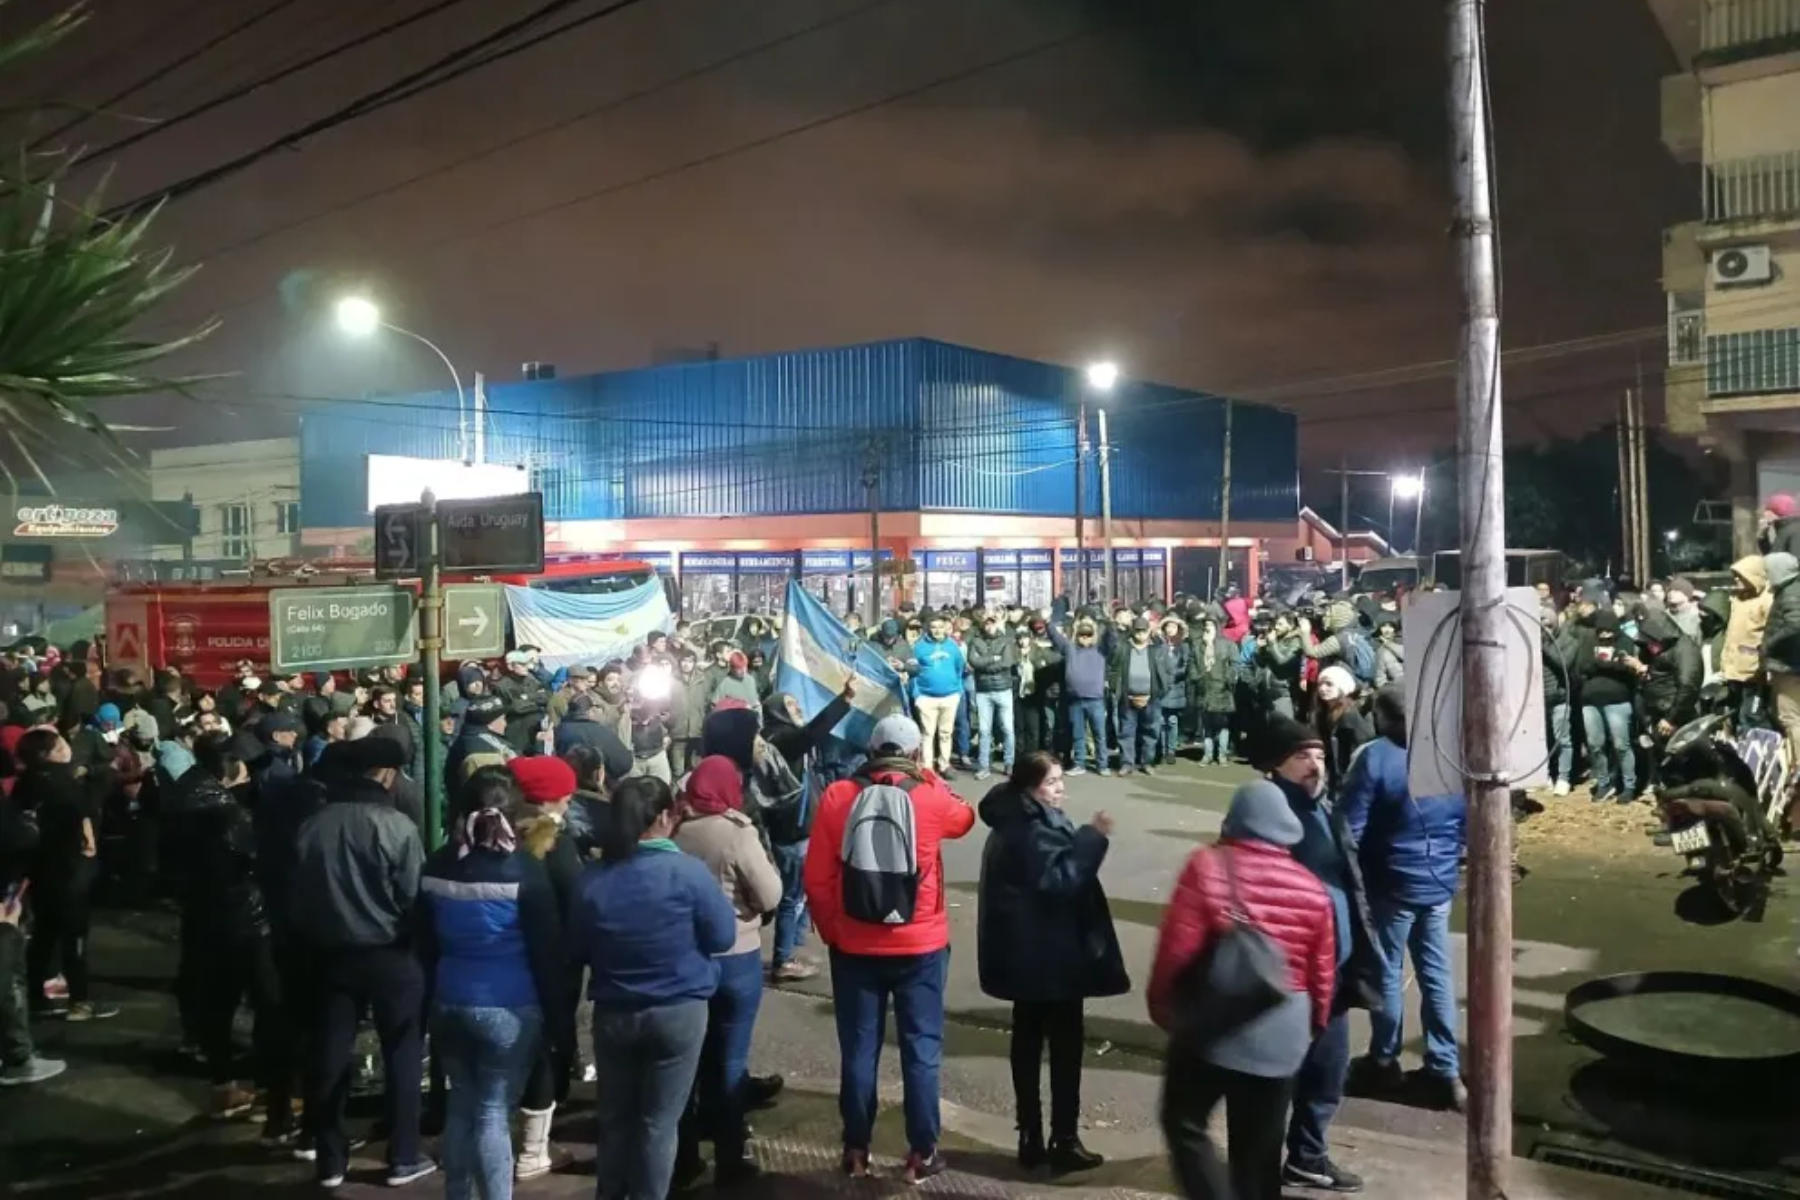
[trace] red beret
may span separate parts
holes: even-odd
[[[536,804],[554,803],[570,798],[577,789],[577,779],[571,766],[559,757],[521,757],[512,758],[507,765],[529,803]]]
[[[1779,518],[1790,518],[1800,513],[1800,505],[1791,494],[1779,493],[1770,496],[1764,505],[1764,510]]]

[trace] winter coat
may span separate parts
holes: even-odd
[[[17,779],[9,801],[33,819],[40,834],[29,872],[34,894],[41,897],[70,895],[84,889],[93,880],[97,859],[84,851],[83,821],[90,823],[97,847],[100,831],[101,812],[88,789],[69,764],[46,763],[25,769]]]
[[[749,817],[739,810],[684,819],[674,839],[682,851],[702,861],[714,875],[737,916],[736,939],[727,956],[760,952],[762,915],[773,912],[782,898],[782,881]]]
[[[975,689],[978,693],[1012,692],[1017,676],[1019,659],[1017,643],[1012,633],[1003,627],[991,637],[980,631],[971,633],[967,645],[968,665],[973,674]]]
[[[1108,661],[1098,636],[1091,645],[1081,646],[1054,625],[1047,630],[1054,647],[1063,658],[1063,682],[1066,695],[1071,699],[1080,700],[1101,699],[1105,696],[1108,679]]]
[[[500,735],[492,732],[488,727],[472,724],[466,724],[446,752],[445,770],[447,785],[453,795],[476,769],[489,765],[503,765],[517,754],[516,750]]]
[[[399,943],[410,934],[425,854],[415,822],[395,808],[390,794],[372,779],[358,776],[328,784],[330,802],[306,820],[296,839],[289,916],[300,935],[313,947],[321,949],[385,947]]]
[[[545,866],[529,853],[461,847],[453,843],[439,848],[423,864],[417,929],[419,954],[430,977],[434,1005],[481,1008],[539,1008],[546,1019],[550,1044],[564,1049],[574,1043],[573,1006],[566,1003],[568,984],[562,917]]]
[[[1161,710],[1166,713],[1183,712],[1188,706],[1191,692],[1196,689],[1195,670],[1195,655],[1192,645],[1184,638],[1157,643],[1163,657],[1167,676],[1167,687],[1158,699]]]
[[[268,932],[269,922],[258,867],[258,847],[253,815],[217,778],[199,767],[188,772],[163,804],[161,829],[164,876],[188,920],[199,922],[215,939],[236,943]]]
[[[1324,739],[1329,795],[1338,796],[1345,777],[1358,750],[1374,738],[1374,730],[1369,721],[1351,702],[1333,719],[1321,713],[1317,724]]]
[[[702,682],[702,675],[697,671],[692,677],[685,678],[677,676],[673,679],[669,701],[668,735],[673,739],[684,740],[698,738],[710,704],[710,691]]]
[[[1542,628],[1540,646],[1543,674],[1545,701],[1547,705],[1560,705],[1572,702],[1572,675],[1581,647],[1580,639],[1572,626],[1564,624]]]
[[[1177,984],[1230,924],[1230,912],[1240,904],[1251,925],[1265,934],[1285,953],[1291,991],[1306,998],[1312,1032],[1324,1030],[1333,1011],[1336,953],[1330,900],[1319,880],[1280,846],[1258,841],[1223,840],[1191,855],[1178,879],[1172,899],[1163,914],[1147,996],[1149,1015],[1160,1028],[1172,1031],[1177,1025]],[[1292,1050],[1294,1068],[1306,1052],[1304,1035]],[[1292,1072],[1273,1065],[1270,1072],[1278,1076]],[[1226,1045],[1213,1048],[1230,1053],[1237,1047]],[[1231,878],[1226,875],[1226,858],[1230,860]]]
[[[597,1010],[640,1011],[709,998],[717,991],[719,970],[714,958],[732,949],[736,939],[736,915],[704,863],[683,853],[671,842],[645,841],[624,861],[602,863],[584,871],[568,934],[571,960],[590,967],[589,997]]]
[[[1236,708],[1236,690],[1239,673],[1240,646],[1221,635],[1213,638],[1211,667],[1207,666],[1204,646],[1194,645],[1191,652],[1193,690],[1195,702],[1200,711],[1211,714],[1232,713]]]
[[[1768,574],[1763,557],[1749,556],[1732,565],[1732,573],[1755,588],[1756,594],[1748,599],[1734,596],[1730,599],[1729,613],[1716,667],[1722,677],[1729,682],[1747,682],[1756,678],[1762,667],[1763,642],[1773,601]]]
[[[1800,517],[1789,517],[1775,520],[1759,537],[1764,554],[1787,553],[1800,558]]]
[[[1645,714],[1651,722],[1666,721],[1678,727],[1698,716],[1698,702],[1704,674],[1700,649],[1696,643],[1681,632],[1670,614],[1657,609],[1646,616],[1641,628],[1645,643],[1640,653],[1648,670],[1639,687]]]
[[[1091,826],[1077,827],[1063,811],[1047,806],[1007,781],[991,790],[979,805],[980,818],[990,829],[983,853],[979,886],[978,929],[978,966],[981,991],[1005,1002],[1053,1003],[1125,994],[1131,986],[1099,873],[1108,849],[1108,839]]]
[[[1605,707],[1634,702],[1639,680],[1637,672],[1622,661],[1636,654],[1635,644],[1619,633],[1612,644],[1610,658],[1605,657],[1597,635],[1608,629],[1618,631],[1618,620],[1610,611],[1600,610],[1590,618],[1591,629],[1582,636],[1576,663],[1576,671],[1582,704],[1588,707]]]
[[[1026,704],[1041,705],[1054,705],[1061,699],[1064,685],[1064,657],[1052,642],[1034,639],[1028,653],[1031,666],[1028,683],[1020,695]]]
[[[1378,690],[1393,685],[1403,683],[1405,674],[1405,644],[1397,639],[1384,639],[1377,637],[1375,641],[1376,669],[1373,686]]]
[[[760,709],[763,699],[755,679],[748,673],[740,677],[726,671],[715,684],[709,698],[711,708],[716,708],[722,700],[737,699],[753,712]]]
[[[1800,573],[1791,573],[1785,568],[1780,571],[1770,570],[1769,577],[1772,598],[1764,635],[1762,653],[1765,670],[1770,674],[1800,674]]]
[[[513,822],[519,847],[543,864],[555,897],[560,921],[565,925],[575,901],[583,859],[575,837],[564,820],[529,806],[525,811],[515,815]]]
[[[822,940],[831,948],[847,953],[880,956],[905,956],[932,953],[948,946],[950,934],[944,891],[941,842],[965,836],[974,827],[975,811],[949,790],[935,775],[906,760],[876,759],[867,764],[857,777],[832,783],[821,796],[804,865],[804,886],[811,914]],[[910,795],[914,812],[916,856],[919,873],[917,901],[913,921],[902,925],[874,925],[843,915],[843,885],[842,842],[849,812],[867,780],[896,784],[909,777],[917,782]]]
[[[797,775],[802,772],[809,754],[824,747],[830,740],[836,727],[850,711],[851,703],[840,695],[835,697],[810,720],[803,725],[796,724],[788,710],[789,693],[777,693],[770,695],[762,706],[762,737],[785,761],[788,767]]]
[[[1129,690],[1127,684],[1131,656],[1134,646],[1129,638],[1118,638],[1109,658],[1107,670],[1107,688],[1120,704],[1124,704]],[[1149,688],[1146,694],[1154,701],[1169,689],[1168,661],[1154,642],[1145,646],[1149,674]]]
[[[550,694],[544,684],[531,674],[520,675],[508,673],[493,684],[493,691],[504,702],[509,728],[521,722],[532,722],[547,713]]]
[[[1271,780],[1280,788],[1304,830],[1304,840],[1292,849],[1293,858],[1322,882],[1332,903],[1339,971],[1334,1007],[1340,1011],[1354,1006],[1378,1011],[1381,1001],[1381,983],[1385,969],[1382,951],[1373,938],[1374,924],[1355,843],[1342,813],[1309,796],[1287,781],[1276,777]]]
[[[1226,599],[1222,605],[1226,619],[1220,631],[1221,637],[1238,644],[1249,631],[1250,621],[1250,603],[1246,598],[1238,596]]]
[[[1467,802],[1462,793],[1414,799],[1408,788],[1406,747],[1384,736],[1368,744],[1350,768],[1336,807],[1355,840],[1366,886],[1372,901],[1390,900],[1413,905],[1435,905],[1447,902],[1459,891],[1461,859],[1466,842]]]

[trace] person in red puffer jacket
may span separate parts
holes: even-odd
[[[1235,794],[1218,844],[1196,852],[1188,861],[1162,922],[1148,994],[1149,1013],[1156,1024],[1173,1034],[1167,1056],[1161,1120],[1177,1176],[1189,1197],[1236,1197],[1240,1200],[1275,1200],[1280,1196],[1283,1138],[1294,1079],[1315,1036],[1329,1023],[1337,962],[1333,907],[1320,880],[1293,858],[1289,849],[1303,840],[1303,827],[1279,788],[1267,780],[1245,783]],[[1178,983],[1227,927],[1234,907],[1284,952],[1290,974],[1290,993],[1281,1003],[1248,1023],[1215,1036],[1180,1029]],[[1222,1099],[1229,1107],[1229,1167],[1221,1163],[1207,1131],[1210,1116]]]

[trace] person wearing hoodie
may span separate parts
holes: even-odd
[[[1379,736],[1365,747],[1349,771],[1337,806],[1355,841],[1384,963],[1382,1006],[1372,1016],[1369,1054],[1352,1067],[1352,1078],[1361,1078],[1360,1093],[1382,1095],[1398,1092],[1404,1083],[1399,1061],[1403,1038],[1406,955],[1410,952],[1421,999],[1426,1047],[1421,1081],[1439,1107],[1462,1112],[1468,1097],[1461,1079],[1457,1037],[1457,1008],[1450,931],[1451,905],[1460,886],[1460,866],[1466,843],[1467,801],[1463,794],[1413,797],[1408,782],[1406,699],[1402,689],[1389,687],[1375,696],[1374,711]]]
[[[743,776],[729,757],[704,758],[689,776],[679,803],[684,814],[675,837],[676,846],[706,865],[735,911],[737,933],[732,947],[712,957],[718,969],[718,986],[708,1000],[708,1022],[697,1074],[697,1121],[685,1121],[676,1178],[696,1178],[702,1131],[714,1143],[716,1182],[725,1187],[755,1178],[760,1171],[746,1153],[748,1107],[751,1093],[750,1051],[763,988],[760,932],[765,914],[773,913],[783,896],[782,880],[744,809]]]
[[[1082,616],[1074,621],[1070,636],[1066,637],[1054,624],[1049,627],[1048,634],[1055,648],[1063,657],[1064,696],[1068,713],[1067,733],[1071,744],[1072,767],[1068,774],[1075,776],[1086,774],[1090,744],[1096,753],[1095,771],[1103,776],[1109,773],[1106,737],[1107,721],[1105,708],[1108,662],[1100,641],[1098,624],[1090,617]]]
[[[497,696],[479,695],[465,707],[461,731],[447,750],[445,761],[446,787],[454,793],[474,771],[485,765],[503,765],[517,754],[512,745],[504,736],[507,728],[504,702]]]
[[[1671,612],[1651,610],[1640,625],[1639,657],[1643,664],[1639,693],[1643,709],[1643,723],[1655,747],[1651,760],[1652,767],[1660,759],[1661,750],[1675,730],[1697,717],[1703,676],[1702,653],[1696,641],[1684,634]]]
[[[1332,1027],[1337,960],[1332,901],[1320,880],[1290,853],[1307,837],[1307,826],[1278,784],[1260,780],[1243,784],[1234,794],[1217,844],[1195,851],[1183,869],[1162,920],[1147,997],[1150,1019],[1170,1034],[1160,1118],[1176,1175],[1186,1196],[1202,1200],[1279,1200],[1283,1183],[1298,1184],[1295,1160],[1282,1168],[1283,1133],[1291,1098],[1301,1116],[1295,1085],[1308,1080],[1309,1061]],[[1190,1027],[1182,1008],[1184,980],[1236,918],[1247,922],[1281,949],[1288,972],[1288,994],[1269,1011],[1224,1034]],[[1212,1113],[1221,1101],[1227,1105],[1229,1164],[1221,1163],[1209,1134]],[[1306,1164],[1309,1187],[1358,1183],[1323,1160]],[[1289,735],[1305,741],[1305,727],[1294,726]]]
[[[1016,755],[1013,702],[1019,673],[1019,650],[1012,632],[1003,627],[999,611],[990,610],[982,615],[980,628],[969,632],[966,649],[973,683],[978,735],[978,745],[975,761],[977,779],[987,779],[991,775],[994,735],[998,729],[1001,742],[1003,772],[1010,775]]]
[[[700,736],[710,700],[708,692],[701,684],[698,668],[698,656],[691,648],[684,646],[678,650],[668,703],[669,711],[667,731],[671,741],[668,752],[672,774],[677,778],[685,776],[701,760],[698,750]]]
[[[1167,689],[1157,700],[1161,719],[1157,765],[1172,764],[1183,746],[1195,740],[1198,717],[1192,700],[1197,699],[1198,682],[1195,676],[1195,650],[1188,636],[1188,626],[1181,618],[1171,613],[1159,622],[1155,644],[1165,663]]]
[[[765,812],[763,822],[773,861],[782,881],[782,899],[775,912],[770,975],[778,982],[795,982],[814,977],[819,968],[795,956],[807,930],[803,873],[809,844],[811,819],[818,795],[845,764],[823,762],[821,757],[832,740],[833,731],[849,712],[855,694],[853,677],[848,677],[840,694],[803,725],[800,701],[788,693],[773,693],[763,705],[762,739],[803,785],[798,804]]]
[[[1082,1145],[1078,1134],[1084,1030],[1083,1006],[1086,999],[1126,994],[1131,985],[1099,875],[1114,822],[1104,810],[1079,828],[1064,811],[1063,769],[1053,753],[1037,750],[1020,759],[1010,779],[988,792],[977,811],[990,831],[983,852],[978,895],[978,971],[983,993],[1012,1004],[1010,1053],[1018,1129],[1018,1162],[1029,1170],[1048,1163],[1057,1172],[1091,1169],[1104,1161]],[[1051,1105],[1050,1140],[1046,1151],[1040,1083],[1046,1042],[1049,1048]]]
[[[759,711],[762,705],[762,696],[755,679],[749,674],[749,663],[747,655],[742,650],[734,650],[729,655],[726,672],[718,678],[711,691],[709,698],[709,708],[716,711],[725,701],[735,701],[753,713]]]
[[[1375,643],[1376,669],[1373,685],[1376,690],[1404,682],[1405,670],[1405,646],[1401,636],[1400,615],[1397,610],[1380,608],[1375,617],[1376,639]]]
[[[1759,516],[1758,529],[1758,542],[1764,554],[1785,553],[1800,559],[1800,501],[1790,494],[1776,493],[1766,500]]]
[[[936,769],[943,778],[952,778],[952,748],[957,712],[962,703],[967,662],[963,647],[951,637],[951,623],[947,616],[937,614],[928,622],[925,635],[913,644],[910,662],[903,659],[905,669],[912,677],[916,691],[914,706],[925,740],[925,765]]]
[[[1293,1111],[1287,1134],[1287,1161],[1282,1180],[1289,1186],[1346,1193],[1361,1191],[1362,1180],[1333,1163],[1329,1156],[1328,1128],[1342,1102],[1350,1055],[1348,1010],[1353,1007],[1379,1009],[1385,960],[1373,935],[1374,927],[1355,844],[1342,813],[1326,805],[1327,746],[1316,731],[1293,720],[1278,718],[1271,722],[1257,762],[1286,799],[1303,832],[1293,849],[1293,858],[1321,881],[1331,902],[1337,976],[1328,1024],[1313,1042],[1294,1080]]]
[[[1540,606],[1541,641],[1540,648],[1544,685],[1544,700],[1546,708],[1547,762],[1552,778],[1553,795],[1563,797],[1570,793],[1574,778],[1575,752],[1571,715],[1574,693],[1573,671],[1582,644],[1578,628],[1573,622],[1561,620],[1554,604],[1546,603]]]
[[[1772,603],[1772,596],[1766,560],[1759,556],[1749,556],[1732,565],[1734,587],[1730,597],[1724,632],[1719,642],[1713,666],[1718,675],[1739,699],[1740,712],[1749,703],[1752,684],[1760,678],[1763,668],[1763,642]]]
[[[1235,712],[1241,646],[1219,631],[1210,616],[1203,616],[1193,648],[1193,698],[1198,714],[1196,730],[1201,747],[1201,764],[1225,764],[1231,759],[1231,726]]]
[[[1610,608],[1600,607],[1587,620],[1592,636],[1582,641],[1575,665],[1595,802],[1619,799],[1621,803],[1630,803],[1637,794],[1637,771],[1631,729],[1641,672],[1634,645],[1620,634],[1620,620]]]
[[[1800,581],[1800,560],[1787,551],[1767,554],[1764,560],[1771,596],[1762,646],[1762,661],[1768,680],[1777,722],[1784,731],[1794,760],[1800,762]]]
[[[1320,670],[1317,685],[1313,723],[1326,748],[1328,795],[1336,798],[1351,764],[1361,747],[1376,735],[1358,707],[1357,698],[1358,683],[1347,668],[1338,663]]]

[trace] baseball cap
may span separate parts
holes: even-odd
[[[922,734],[917,724],[908,716],[896,713],[885,717],[877,722],[869,738],[869,748],[871,753],[891,752],[908,756],[918,752],[922,745]]]

